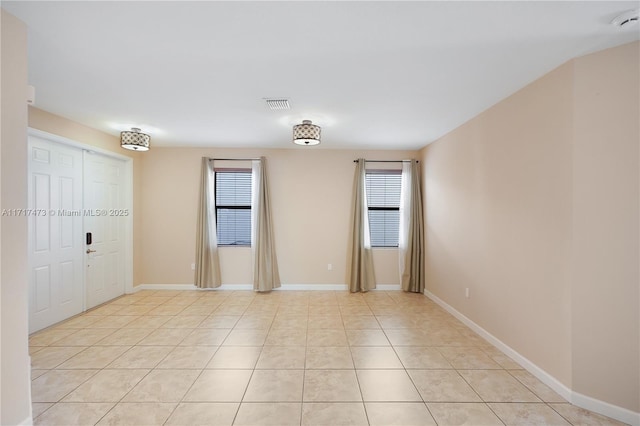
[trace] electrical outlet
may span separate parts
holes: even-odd
[[[195,271],[195,263],[192,263],[191,266],[191,270]]]
[[[465,297],[468,298],[470,297],[470,293],[469,288],[465,288]]]
[[[327,268],[330,272],[333,268],[331,263],[330,262],[327,266]]]

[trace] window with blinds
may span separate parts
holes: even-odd
[[[222,169],[215,172],[215,185],[216,221],[218,245],[223,246],[251,246],[251,169],[232,169],[226,170]]]
[[[366,188],[368,208],[370,239],[372,247],[398,247],[399,231],[399,214],[401,187],[401,170],[368,170],[365,175]]]

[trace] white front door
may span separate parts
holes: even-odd
[[[126,243],[125,243],[127,219],[130,213],[127,207],[125,180],[125,165],[124,161],[87,151],[84,151],[84,219],[86,270],[86,310],[124,294],[126,273],[125,254]],[[89,244],[87,233],[91,235]]]
[[[131,286],[132,271],[131,250],[132,244],[131,197],[131,163],[111,156],[87,151],[78,143],[33,130],[28,137],[28,209],[7,212],[7,214],[28,215],[29,287],[29,333],[34,332],[71,317],[85,310],[124,294],[126,288]],[[91,244],[87,244],[87,233],[92,233]]]
[[[83,158],[81,149],[53,143],[30,135],[28,146],[29,153],[28,166],[28,207],[25,213],[28,217],[29,280],[30,284],[29,299],[30,312],[29,331],[33,332],[82,312],[83,308],[83,237],[82,196]]]

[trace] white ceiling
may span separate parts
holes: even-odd
[[[639,39],[638,25],[622,30],[609,23],[618,13],[638,7],[638,1],[624,2],[325,2],[147,2],[22,2],[2,1],[2,7],[25,22],[29,29],[29,83],[36,87],[36,106],[115,135],[134,124],[151,134],[154,146],[262,147],[291,148],[291,125],[307,118],[322,126],[322,148],[419,149],[573,57]],[[263,99],[267,97],[287,97],[293,107],[288,111],[269,111]]]

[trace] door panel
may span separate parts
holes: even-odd
[[[75,216],[59,216],[60,226],[60,246],[65,249],[69,249],[73,247],[74,243],[73,239],[79,235],[74,235],[73,229]],[[74,210],[74,199],[72,195],[73,193],[74,180],[66,177],[59,178],[60,196],[60,207],[65,211],[72,211],[76,214]]]
[[[51,208],[51,189],[50,178],[49,174],[33,173],[33,188],[34,200],[32,208],[38,211],[43,211],[48,213]],[[50,223],[52,218],[44,214],[39,216],[33,216],[34,227],[35,233],[34,232],[35,241],[34,250],[39,253],[44,252],[48,252],[50,248]]]
[[[66,261],[60,264],[61,287],[60,292],[60,299],[62,304],[72,303],[74,295],[73,291],[74,291],[73,283],[74,279],[74,266],[73,262]]]
[[[30,312],[29,331],[33,332],[82,312],[83,305],[82,204],[82,153],[80,149],[66,146],[30,136],[29,145],[28,181],[29,186],[28,215],[30,285]]]
[[[29,191],[28,195],[29,257],[30,333],[61,321],[99,304],[124,294],[127,267],[125,252],[131,237],[127,234],[128,204],[125,194],[129,194],[131,182],[125,176],[125,162],[105,155],[93,153],[39,136],[29,135],[28,179]],[[85,232],[93,232],[93,244],[86,245]],[[127,211],[126,215],[116,214],[123,209]],[[87,254],[87,249],[96,250]]]
[[[127,217],[117,214],[126,207],[124,184],[124,162],[110,157],[85,152],[84,158],[85,164],[84,184],[85,209],[90,213],[84,217],[85,232],[92,232],[93,242],[86,248],[95,251],[89,254],[87,258],[86,280],[87,296],[87,309],[124,294],[125,284],[125,229],[124,222]]]
[[[40,313],[47,311],[51,306],[51,287],[50,270],[49,265],[34,268],[35,284],[34,288],[35,312]]]

